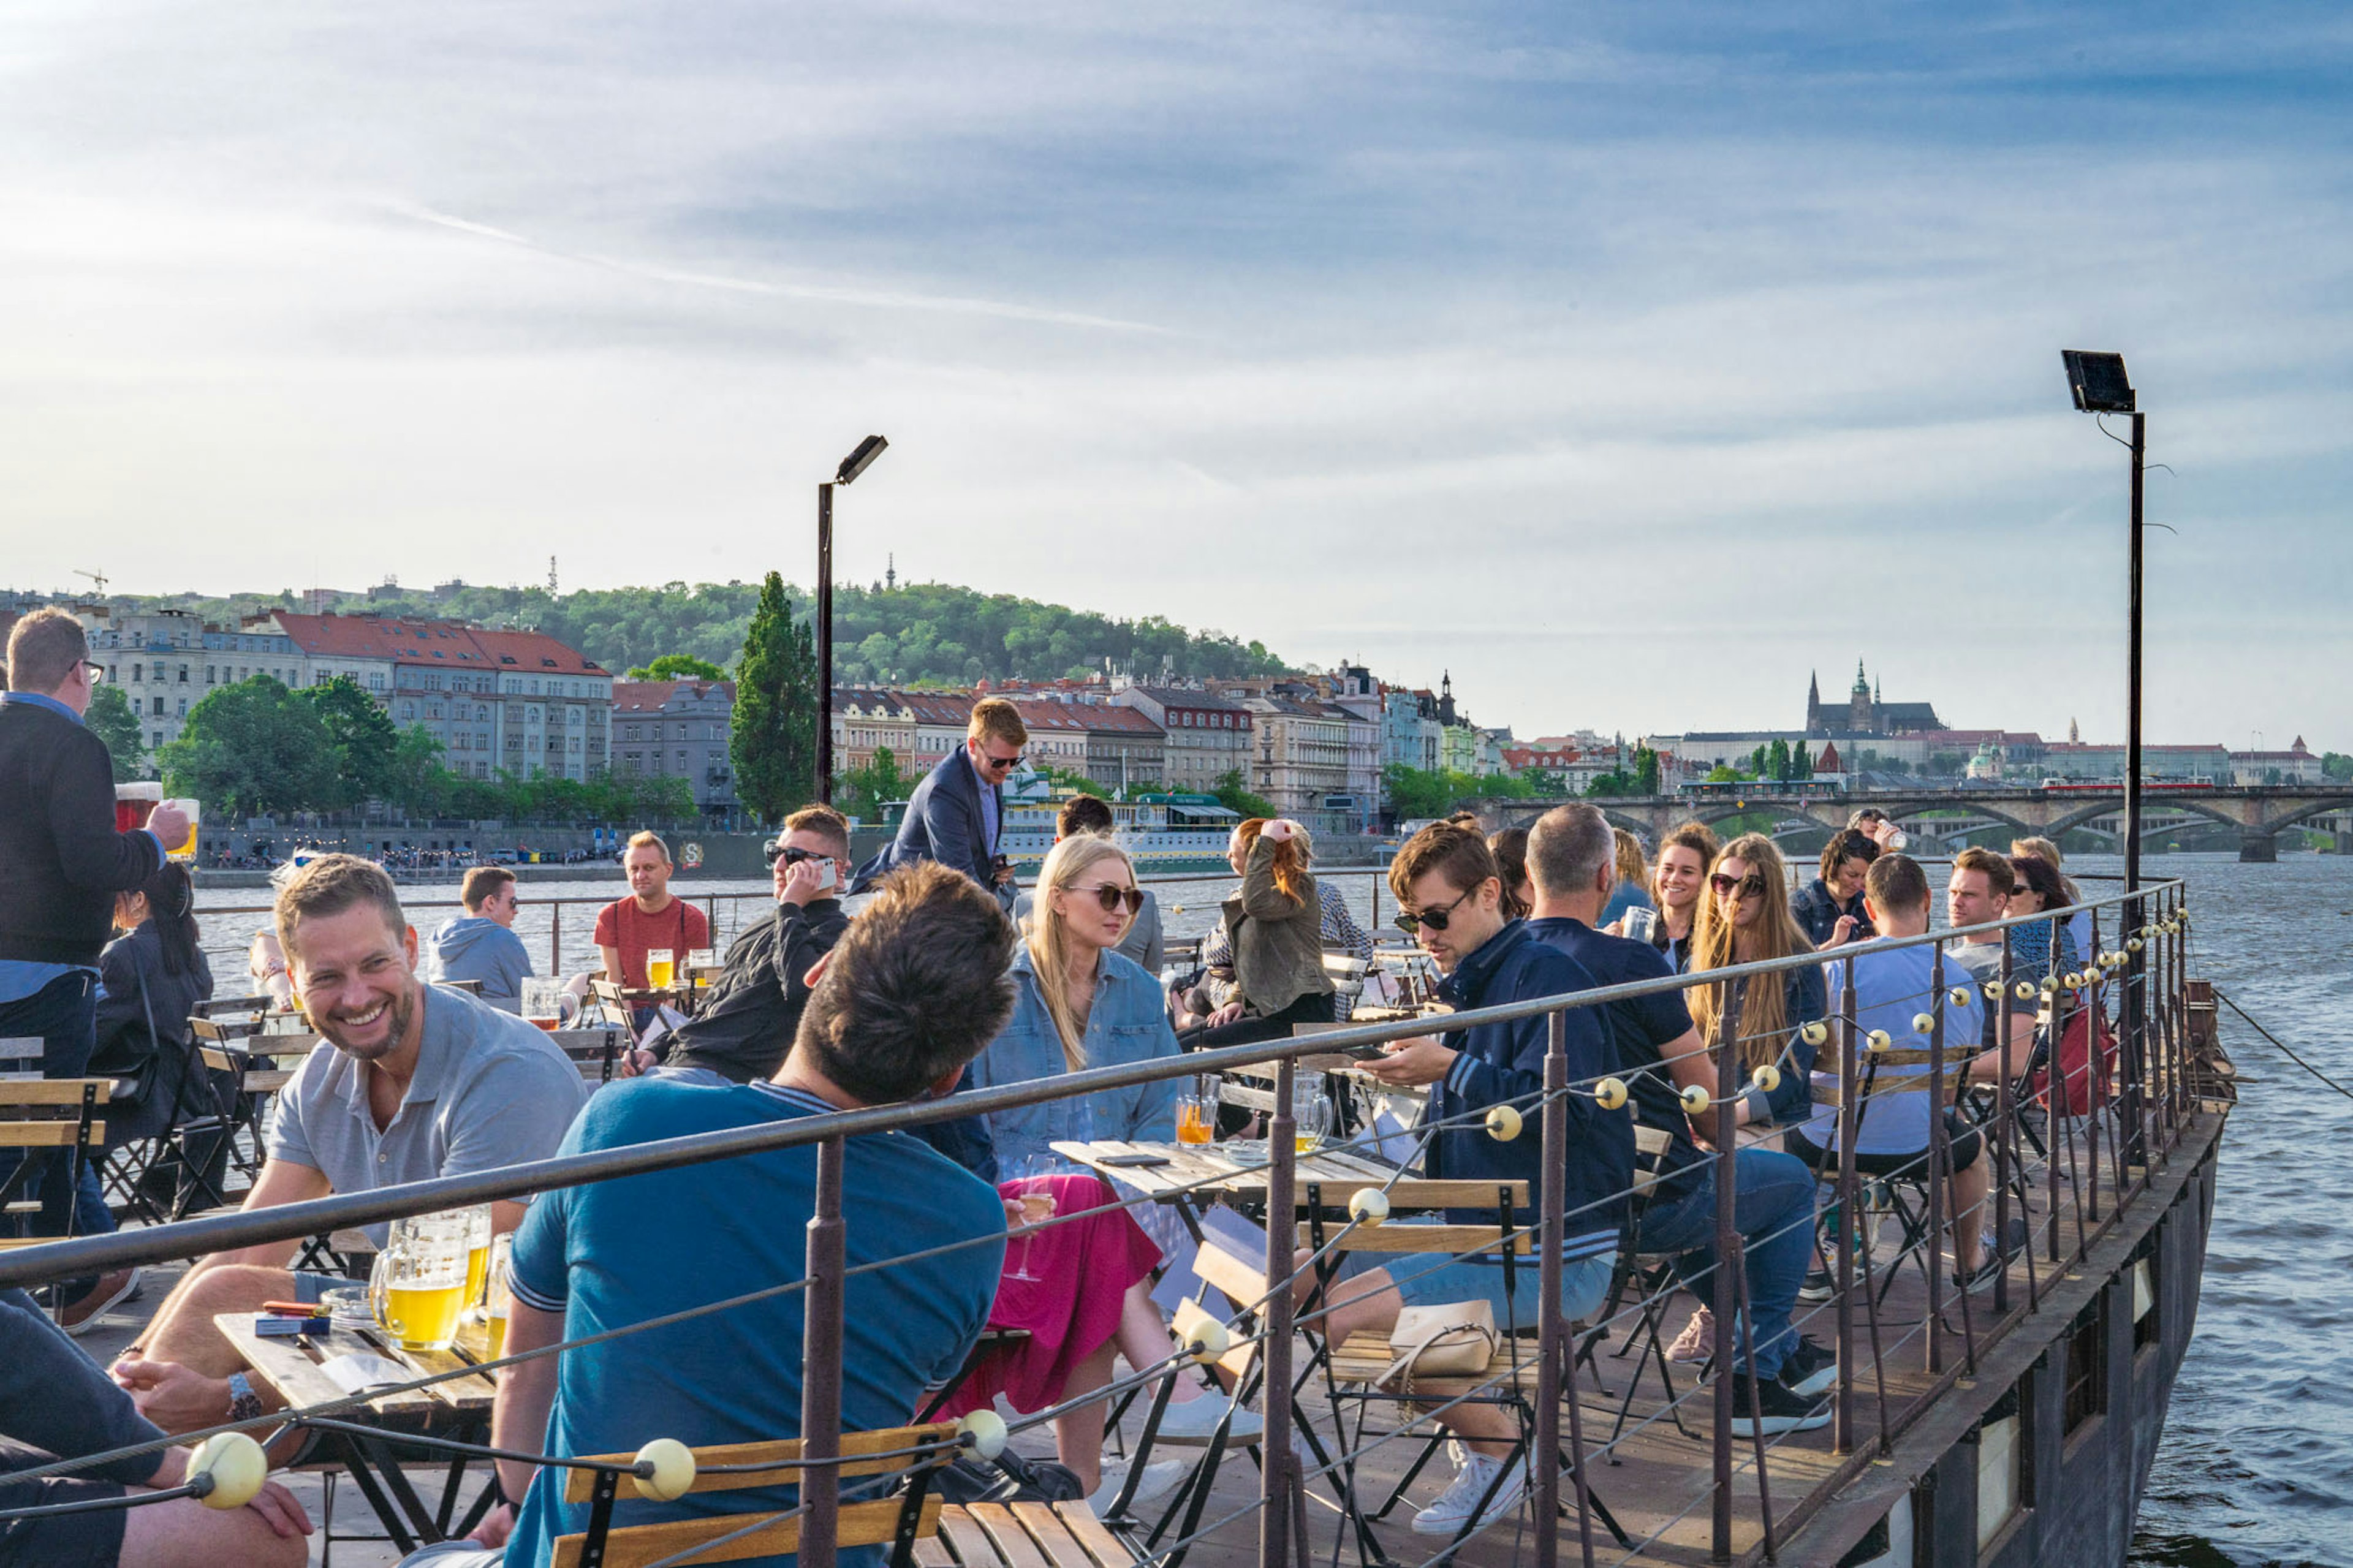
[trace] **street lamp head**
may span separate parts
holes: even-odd
[[[2136,411],[2136,394],[2129,383],[2121,353],[2062,350],[2063,360],[2075,406],[2080,411],[2096,413],[2131,413]]]
[[[871,435],[865,438],[839,465],[835,482],[845,486],[855,480],[888,447],[888,440],[881,435]]]

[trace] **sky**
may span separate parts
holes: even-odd
[[[1363,661],[1394,683],[1454,687],[1473,720],[1528,734],[1797,725],[1810,672],[1839,696],[1863,658],[1891,700],[1930,700],[1951,725],[2122,735],[2128,455],[2068,403],[2059,348],[2123,351],[2150,424],[2147,723],[2151,740],[2353,748],[2353,539],[2351,19],[2337,6],[1319,5],[493,5],[16,3],[0,43],[0,587],[66,589],[87,569],[132,592],[544,580],[552,554],[566,587],[814,574],[813,487],[870,431],[892,448],[837,504],[840,574],[900,574],[1235,633],[1301,662]]]

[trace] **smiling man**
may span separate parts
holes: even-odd
[[[280,1093],[269,1130],[266,1164],[243,1205],[248,1211],[551,1157],[587,1093],[577,1068],[538,1027],[457,991],[427,986],[416,974],[417,942],[388,876],[375,862],[334,854],[309,863],[278,896],[274,918],[301,1004],[322,1038]],[[197,1262],[157,1314],[142,1347],[130,1347],[113,1370],[150,1421],[173,1433],[263,1412],[267,1396],[244,1378],[242,1360],[213,1326],[216,1313],[255,1310],[270,1300],[316,1300],[333,1278],[287,1272],[298,1243],[290,1239],[221,1253]],[[493,1205],[493,1229],[509,1232],[522,1221],[522,1203]],[[385,1226],[369,1227],[381,1247]]]

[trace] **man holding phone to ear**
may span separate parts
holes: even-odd
[[[776,910],[744,930],[729,948],[725,966],[699,1015],[670,1034],[666,1068],[707,1069],[737,1083],[773,1077],[791,1045],[811,987],[808,972],[836,945],[849,923],[839,900],[849,868],[849,828],[844,817],[828,806],[812,804],[787,816],[779,837],[768,847]]]

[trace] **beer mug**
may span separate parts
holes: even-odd
[[[566,994],[565,982],[556,977],[525,976],[520,982],[519,1011],[523,1018],[546,1031],[554,1032],[561,1026],[563,1014],[563,1004]]]
[[[718,967],[717,951],[712,948],[697,948],[690,951],[687,961],[692,985],[706,988],[712,982],[708,972]]]
[[[375,1261],[369,1286],[370,1310],[377,1324],[407,1351],[447,1351],[454,1342],[466,1300],[470,1223],[467,1210],[398,1219],[391,1222],[386,1246]]]
[[[467,1272],[465,1302],[469,1309],[481,1302],[486,1283],[492,1239],[491,1205],[483,1205],[455,1212],[464,1215],[467,1224]]]
[[[490,1257],[485,1310],[487,1359],[496,1361],[505,1354],[505,1338],[512,1300],[510,1279],[512,1236],[501,1235],[493,1238]]]
[[[649,989],[660,990],[670,988],[675,983],[675,955],[673,950],[666,948],[653,948],[648,950],[646,962],[647,984]]]
[[[168,852],[168,859],[193,863],[196,856],[201,811],[200,804],[196,799],[174,797],[163,801],[162,805],[177,808],[185,814],[189,825],[188,836],[180,847]]]
[[[127,782],[116,784],[116,830],[123,834],[145,827],[152,813],[162,803],[161,784],[157,782]]]

